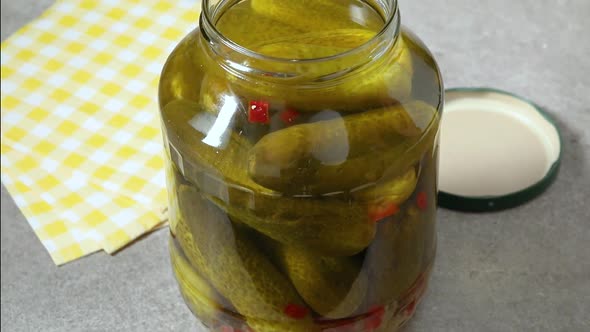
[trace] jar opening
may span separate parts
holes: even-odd
[[[202,0],[202,14],[200,18],[200,28],[203,35],[217,54],[232,62],[234,66],[256,67],[261,62],[268,62],[285,66],[294,65],[310,65],[315,63],[339,60],[346,58],[373,59],[389,46],[395,43],[400,30],[400,22],[397,0],[358,0],[376,12],[382,20],[382,25],[373,36],[359,44],[347,49],[325,56],[298,58],[280,57],[266,54],[253,50],[226,36],[217,26],[219,20],[230,8],[243,2],[243,0]]]

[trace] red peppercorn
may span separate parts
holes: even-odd
[[[375,330],[379,328],[381,325],[383,321],[383,316],[385,312],[384,307],[382,306],[377,306],[379,307],[374,307],[369,310],[369,316],[365,319],[364,324],[364,329],[366,332],[370,332]]]
[[[248,117],[248,121],[252,123],[265,123],[265,124],[270,122],[269,109],[269,103],[265,101],[249,101]]]
[[[404,314],[407,316],[409,316],[413,314],[416,308],[416,304],[417,304],[416,300],[413,300],[412,302],[407,305],[404,309]]]
[[[381,326],[382,322],[382,317],[376,316],[370,316],[365,319],[364,331],[369,332],[376,330]]]
[[[226,325],[224,325],[220,327],[219,331],[222,332],[234,332],[234,331],[233,327]]]
[[[289,304],[284,308],[284,312],[288,317],[296,319],[303,319],[308,314],[309,310],[305,307],[301,305],[293,304]]]
[[[374,206],[369,207],[369,217],[371,221],[376,222],[393,215],[397,213],[399,211],[399,207],[397,204],[392,203],[388,204],[382,204]]]
[[[416,204],[418,208],[422,210],[426,210],[428,207],[428,203],[427,196],[426,192],[419,192],[416,198]]]
[[[375,314],[382,315],[384,314],[385,310],[384,306],[380,305],[381,306],[374,306],[370,308],[368,312],[371,314]]]
[[[283,122],[288,125],[293,124],[294,122],[300,114],[296,111],[292,109],[286,109],[285,111],[281,112],[280,117]]]

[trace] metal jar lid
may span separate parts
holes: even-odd
[[[559,130],[555,124],[541,108],[528,100],[503,91],[487,88],[457,88],[447,90],[441,129],[439,174],[439,205],[451,209],[466,211],[492,211],[514,207],[530,200],[542,193],[555,179],[558,172],[562,150]]]

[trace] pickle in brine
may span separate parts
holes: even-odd
[[[322,194],[349,190],[379,180],[386,174],[392,177],[399,176],[421,158],[425,150],[432,145],[432,140],[427,133],[433,129],[428,126],[436,116],[435,110],[429,105],[419,102],[413,102],[408,104],[395,106],[313,123],[298,125],[271,133],[262,138],[250,151],[248,168],[251,178],[261,185],[282,192],[293,193]]]
[[[290,42],[274,43],[257,48],[258,51],[263,54],[269,56],[292,59],[301,59],[322,58],[345,52],[348,49],[331,46],[306,44],[302,43],[295,43],[292,41]],[[334,66],[335,70],[340,69],[340,66]],[[275,70],[280,70],[278,66]]]
[[[192,125],[209,116],[206,112],[200,112],[197,104],[186,101],[175,101],[164,107],[162,114],[166,128],[168,140],[171,144],[170,152],[172,159],[182,170],[185,177],[198,186],[203,193],[226,211],[234,218],[274,239],[287,244],[309,247],[329,255],[352,255],[366,248],[374,236],[375,225],[369,221],[367,213],[363,207],[342,200],[325,198],[320,200],[307,198],[291,198],[261,186],[250,179],[247,173],[247,152],[252,146],[246,139],[232,132],[220,134],[224,137],[224,148],[218,148],[202,143],[207,131],[201,132]]]
[[[182,42],[174,50],[171,54],[162,71],[161,80],[159,86],[159,102],[161,108],[172,100],[177,99],[184,99],[194,101],[199,101],[199,92],[201,88],[202,78],[204,74],[204,69],[210,65],[210,60],[205,56],[200,45],[199,45],[201,37],[197,29],[186,36]]]
[[[237,100],[224,110],[224,121],[228,121],[223,128],[214,128],[217,118],[210,113],[203,111],[199,104],[186,100],[174,100],[162,108],[162,115],[167,139],[171,146],[170,152],[171,158],[176,163],[183,174],[192,181],[199,185],[204,181],[210,181],[206,177],[215,177],[219,180],[239,184],[247,190],[262,194],[273,195],[273,191],[265,188],[249,180],[242,169],[245,161],[245,155],[252,145],[247,139],[235,133],[231,129],[232,122],[239,110]]]
[[[212,324],[221,308],[218,301],[219,296],[209,283],[203,278],[187,260],[171,238],[169,243],[171,262],[175,275],[183,296],[190,309],[201,319],[207,324]]]
[[[354,199],[367,205],[370,219],[374,221],[378,221],[394,214],[398,212],[401,206],[413,193],[417,183],[416,167],[412,167],[402,175],[390,180],[389,179],[380,181],[368,187],[353,193]]]
[[[322,256],[321,254],[308,249],[286,246],[275,242],[268,246],[276,263],[288,277],[304,300],[315,312],[324,317],[333,319],[342,318],[352,315],[362,303],[367,289],[367,276],[361,269],[363,261],[358,257],[340,257]]]
[[[375,36],[376,32],[365,29],[337,29],[329,31],[310,32],[293,36],[288,36],[266,41],[260,42],[259,45],[254,46],[254,50],[264,55],[278,58],[293,59],[309,59],[327,57],[346,52],[351,49],[360,46],[368,41]],[[336,71],[344,69],[335,66],[331,71]],[[344,64],[341,62],[333,62],[339,64]],[[321,70],[325,70],[324,65]]]
[[[352,194],[356,201],[367,202],[374,204],[379,204],[384,203],[400,205],[408,199],[412,194],[418,181],[416,169],[412,167],[400,176],[390,180],[382,181]]]
[[[305,33],[290,32],[271,39],[266,31],[259,35],[243,30],[232,39],[239,43],[243,39],[246,47],[266,56],[285,59],[324,59],[320,62],[306,63],[291,63],[265,59],[234,59],[240,64],[262,70],[269,77],[287,77],[287,80],[257,77],[255,83],[248,78],[227,75],[227,80],[235,83],[235,91],[243,97],[256,98],[263,96],[268,100],[281,102],[300,111],[315,111],[325,109],[348,111],[406,101],[410,97],[412,86],[412,58],[401,36],[393,46],[391,40],[377,40],[375,44],[383,45],[387,53],[377,55],[370,47],[329,60],[325,57],[340,55],[366,44],[381,31],[384,25],[384,19],[368,5],[345,1],[283,1],[253,0],[250,5],[256,15],[265,16],[283,26],[294,26]],[[355,73],[340,83],[324,86],[320,83],[328,77],[342,76],[351,72]],[[236,30],[232,25],[223,24],[223,15],[216,27],[223,33],[232,33]],[[249,8],[241,12],[236,11],[237,21],[248,21]],[[301,89],[292,84],[319,83],[317,87]],[[364,67],[365,59],[379,58]],[[258,38],[254,46],[250,47],[252,35]],[[259,25],[253,23],[250,29],[258,29]]]
[[[352,1],[350,4],[345,1],[317,0],[251,0],[251,7],[255,12],[281,22],[285,22],[298,28],[305,31],[327,31],[335,29],[350,28],[367,28],[376,32],[380,30],[384,24],[383,20],[372,8],[367,5],[354,4],[357,14],[360,12],[359,18],[355,21],[351,20],[351,11]],[[361,22],[357,21],[362,18]]]
[[[369,217],[366,207],[360,204],[348,204],[335,199],[306,199],[278,198],[273,209],[271,204],[262,209],[251,210],[234,204],[225,203],[218,199],[212,198],[210,199],[228,213],[235,220],[246,225],[275,240],[290,246],[312,250],[324,255],[339,256],[349,256],[354,255],[365,249],[375,237],[376,225]]]
[[[411,95],[413,70],[411,53],[401,35],[395,44],[378,61],[363,65],[359,57],[367,59],[372,57],[368,50],[360,50],[358,54],[333,57],[311,62],[294,62],[259,60],[252,60],[248,65],[260,69],[269,73],[268,77],[258,77],[255,85],[251,80],[227,74],[227,80],[231,81],[234,91],[241,96],[249,98],[257,98],[261,96],[272,101],[279,101],[285,105],[303,112],[317,112],[322,110],[357,111],[361,109],[381,107],[409,100]],[[263,46],[262,51],[271,54],[275,57],[289,58],[290,55],[300,58],[315,59],[343,52],[345,49],[326,44],[321,46],[297,42],[295,39],[287,42]],[[334,83],[327,85],[321,83],[327,76]],[[334,77],[348,75],[345,79],[338,80]],[[298,84],[306,84],[305,88],[297,87]],[[288,76],[288,78],[274,78],[275,73],[278,77]]]
[[[205,259],[202,252],[196,244],[190,228],[186,220],[182,215],[179,209],[176,214],[176,219],[174,222],[176,226],[176,233],[172,234],[177,242],[171,241],[170,248],[171,256],[177,255],[171,259],[178,278],[183,278],[179,283],[186,296],[191,296],[190,301],[200,302],[211,303],[217,308],[228,307],[229,305],[226,299],[219,295],[210,284],[206,272],[207,268]],[[213,312],[214,308],[208,309],[208,311]],[[182,183],[178,188],[186,186]],[[188,265],[182,263],[187,261]],[[189,273],[189,268],[192,273]],[[178,245],[181,250],[176,246]]]
[[[246,317],[247,324],[257,331],[278,331],[309,332],[317,330],[309,311],[291,284],[274,266],[251,241],[248,237],[235,228],[225,213],[213,204],[201,197],[200,193],[193,187],[182,185],[178,189],[181,218],[186,218],[196,249],[201,253],[205,273],[209,280],[219,292],[229,300],[239,313]]]
[[[398,300],[414,283],[422,271],[422,261],[424,245],[424,236],[423,232],[424,222],[418,209],[411,205],[406,210],[379,224],[376,238],[367,251],[365,259],[365,265],[368,270],[369,281],[368,306],[388,305]]]
[[[217,29],[223,33],[224,37],[236,43],[245,48],[252,49],[262,41],[273,40],[286,36],[294,36],[304,32],[303,31],[283,20],[279,21],[269,17],[252,11],[246,1],[232,6],[231,9],[223,13],[215,25]]]
[[[292,43],[319,46],[341,48],[347,50],[360,46],[368,41],[376,35],[376,31],[366,29],[354,28],[344,28],[327,31],[315,31],[291,36],[287,35],[271,40],[265,40],[256,45],[254,49],[264,54],[264,52],[259,51],[263,48],[279,44],[283,44]],[[280,54],[276,54],[275,56],[280,56]]]

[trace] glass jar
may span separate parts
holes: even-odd
[[[434,259],[436,243],[435,226],[437,183],[437,141],[443,96],[440,72],[428,49],[401,24],[395,0],[278,0],[204,1],[199,26],[180,42],[165,64],[160,81],[159,98],[166,151],[171,238],[170,243],[172,265],[183,297],[197,318],[214,331],[394,331],[411,316],[426,287]]]

